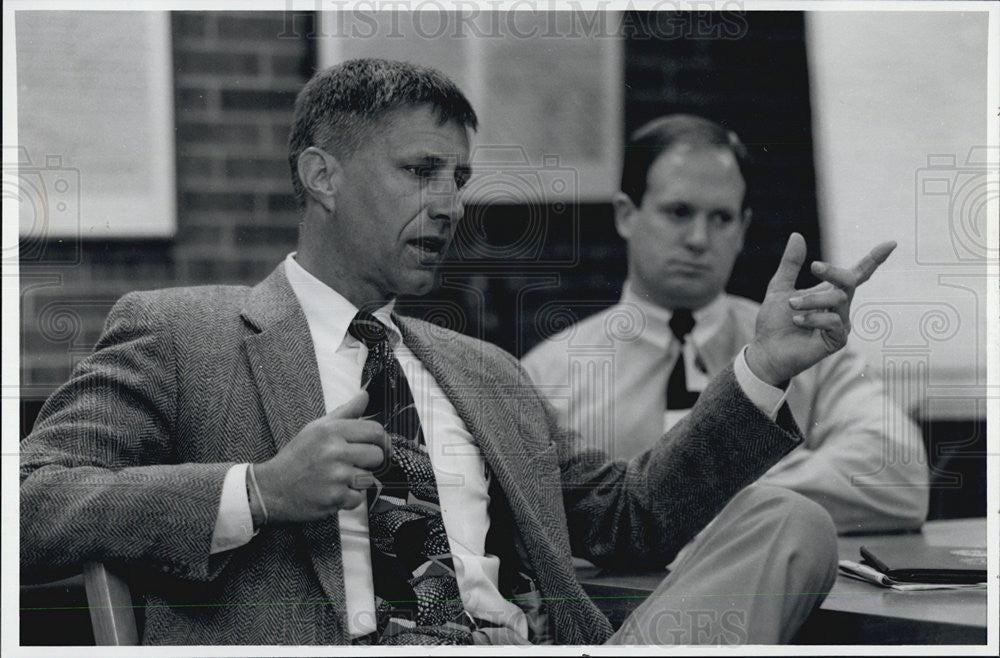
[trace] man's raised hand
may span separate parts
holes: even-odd
[[[806,257],[805,238],[794,232],[790,237],[780,263],[768,286],[764,301],[758,313],[754,338],[747,351],[747,363],[754,374],[767,383],[778,386],[845,346],[850,329],[849,312],[854,293],[859,286],[870,278],[896,247],[896,242],[881,243],[851,268],[839,268],[818,260],[812,264],[812,272],[824,282],[809,289],[795,290],[794,285]]]
[[[382,425],[374,421],[360,419],[368,402],[368,393],[361,392],[346,403],[307,425],[270,460],[253,467],[270,522],[303,522],[324,519],[343,509],[352,509],[365,500],[365,489],[373,484],[372,471],[378,469],[388,457],[391,445]]]

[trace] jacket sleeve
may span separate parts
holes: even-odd
[[[25,583],[52,580],[76,572],[84,561],[113,561],[138,565],[187,579],[206,580],[215,576],[228,559],[227,554],[209,555],[224,478],[231,464],[178,463],[173,434],[176,413],[176,379],[168,312],[152,312],[147,294],[132,293],[113,307],[94,353],[78,365],[69,382],[58,389],[43,406],[32,432],[20,445],[20,508],[21,574]]]
[[[736,493],[755,480],[801,441],[801,435],[785,405],[773,422],[742,393],[731,366],[714,378],[689,414],[644,453],[627,462],[608,462],[603,452],[574,450],[580,443],[575,436],[552,423],[551,430],[559,452],[564,501],[573,553],[606,568],[652,569],[664,567],[693,536],[711,521]]]
[[[839,532],[879,532],[919,528],[925,519],[928,509],[928,474],[927,460],[919,428],[888,396],[878,380],[873,377],[858,354],[845,350],[799,376],[793,386],[800,386],[808,407],[800,410],[793,404],[793,411],[802,423],[806,442],[761,478],[765,484],[788,487],[816,501],[829,511]]]

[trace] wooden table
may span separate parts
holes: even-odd
[[[795,641],[801,644],[986,644],[987,599],[985,590],[900,592],[839,576],[829,596],[803,627]],[[927,522],[920,533],[840,537],[837,550],[841,559],[860,561],[859,547],[866,543],[909,545],[925,542],[930,545],[947,545],[977,547],[986,547],[986,519],[978,518]],[[578,566],[577,572],[586,591],[617,626],[643,601],[663,578],[663,573],[608,574],[593,566]]]

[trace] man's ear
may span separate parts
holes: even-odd
[[[633,227],[633,223],[637,209],[635,205],[629,196],[622,192],[616,192],[612,199],[615,215],[615,224],[617,232],[624,240],[628,240],[632,233]]]
[[[342,168],[336,157],[319,148],[314,146],[306,148],[299,156],[297,162],[297,169],[299,178],[308,196],[320,204],[330,213],[334,212],[336,205],[336,196],[342,181]]]

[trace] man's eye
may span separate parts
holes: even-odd
[[[720,225],[727,225],[731,223],[734,219],[733,215],[727,212],[715,212],[710,215],[710,220],[714,223]]]
[[[404,168],[411,173],[420,178],[424,179],[429,178],[433,175],[434,169],[433,167],[426,165],[406,165]]]
[[[693,214],[692,208],[685,204],[674,204],[665,207],[663,210],[667,217],[674,219],[689,219]]]

